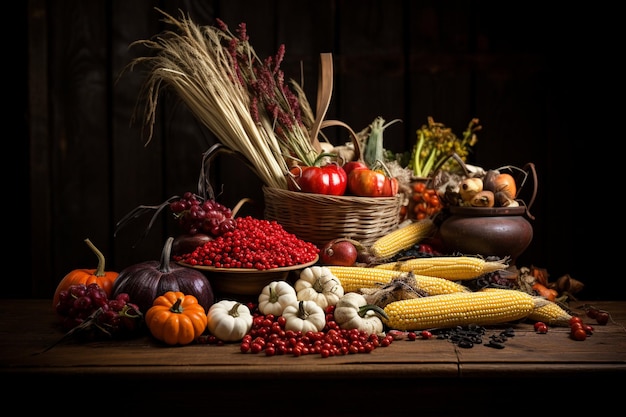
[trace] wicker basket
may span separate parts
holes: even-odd
[[[365,246],[370,246],[375,240],[398,227],[402,198],[401,194],[394,197],[378,197],[332,196],[299,192],[264,186],[263,190],[265,203],[264,215],[266,219],[278,221],[288,233],[292,233],[301,239],[313,243],[319,247],[336,238],[347,237],[358,241]]]

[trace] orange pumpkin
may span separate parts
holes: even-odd
[[[152,335],[157,339],[169,345],[184,345],[189,344],[198,338],[205,330],[207,326],[207,317],[204,307],[198,303],[197,298],[192,295],[186,295],[179,291],[168,291],[155,299],[152,306],[146,313],[145,318],[145,322]]]
[[[113,285],[119,274],[118,272],[110,271],[105,271],[105,257],[93,244],[89,239],[85,239],[85,242],[98,257],[98,264],[96,269],[76,269],[71,271],[61,280],[56,289],[53,299],[53,308],[56,312],[56,307],[59,301],[59,296],[60,292],[69,289],[70,285],[81,284],[88,285],[94,283],[98,284],[106,293],[108,298],[111,296]]]

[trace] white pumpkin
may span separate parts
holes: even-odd
[[[250,331],[253,323],[253,318],[249,309],[245,304],[232,300],[222,300],[213,304],[210,308],[207,314],[207,327],[210,332],[219,339],[225,342],[232,342],[241,341],[246,334]]]
[[[264,287],[258,297],[258,310],[265,315],[272,314],[276,316],[282,315],[286,306],[298,303],[296,292],[292,285],[285,281],[273,281]]]
[[[298,331],[304,334],[308,332],[318,332],[323,330],[326,324],[326,315],[323,309],[313,301],[300,301],[295,305],[290,305],[285,308],[283,315],[286,321],[285,324],[285,330]]]
[[[340,281],[326,266],[313,266],[303,269],[300,273],[299,278],[294,285],[298,301],[313,301],[325,310],[329,306],[334,306],[337,302],[344,294],[344,290]]]
[[[342,297],[335,306],[334,315],[335,320],[341,329],[356,329],[367,332],[369,334],[381,334],[383,331],[383,323],[380,316],[387,318],[386,314],[382,308],[376,305],[370,305],[362,294],[354,292],[349,292]]]

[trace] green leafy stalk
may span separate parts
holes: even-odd
[[[432,147],[422,167],[422,160],[421,156],[425,143],[426,138],[424,133],[420,130],[418,133],[418,141],[415,149],[413,161],[413,172],[414,176],[419,177],[426,177],[430,172],[433,167],[437,154],[435,148]]]
[[[430,176],[433,170],[444,169],[448,169],[447,161],[451,156],[456,154],[464,163],[471,147],[475,145],[477,141],[476,132],[482,128],[478,124],[479,120],[475,118],[470,121],[467,128],[463,133],[462,138],[458,138],[451,130],[443,124],[435,122],[432,117],[428,117],[428,124],[423,126],[417,130],[417,141],[409,165],[415,177],[425,177]]]
[[[370,131],[364,153],[364,161],[370,168],[378,161],[384,160],[384,143],[383,133],[385,129],[395,122],[400,122],[400,119],[395,119],[386,124],[384,119],[379,116],[370,124]]]

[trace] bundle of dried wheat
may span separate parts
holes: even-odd
[[[311,122],[310,108],[299,86],[292,80],[290,85],[285,83],[284,74],[280,67],[285,51],[284,45],[280,46],[276,55],[260,61],[249,41],[245,24],[241,23],[234,34],[230,32],[226,24],[218,19],[216,26],[199,26],[183,15],[177,19],[159,10],[165,16],[164,21],[177,30],[168,30],[150,40],[135,41],[131,46],[138,44],[155,51],[154,55],[135,58],[130,65],[131,69],[138,64],[146,64],[149,69],[148,76],[143,88],[141,97],[145,99],[145,124],[149,126],[148,143],[152,137],[157,105],[161,89],[166,85],[170,85],[198,120],[214,134],[222,144],[246,157],[260,179],[269,187],[287,188],[287,177],[290,163],[297,162],[303,165],[312,165],[318,155],[311,143],[306,124]]]

